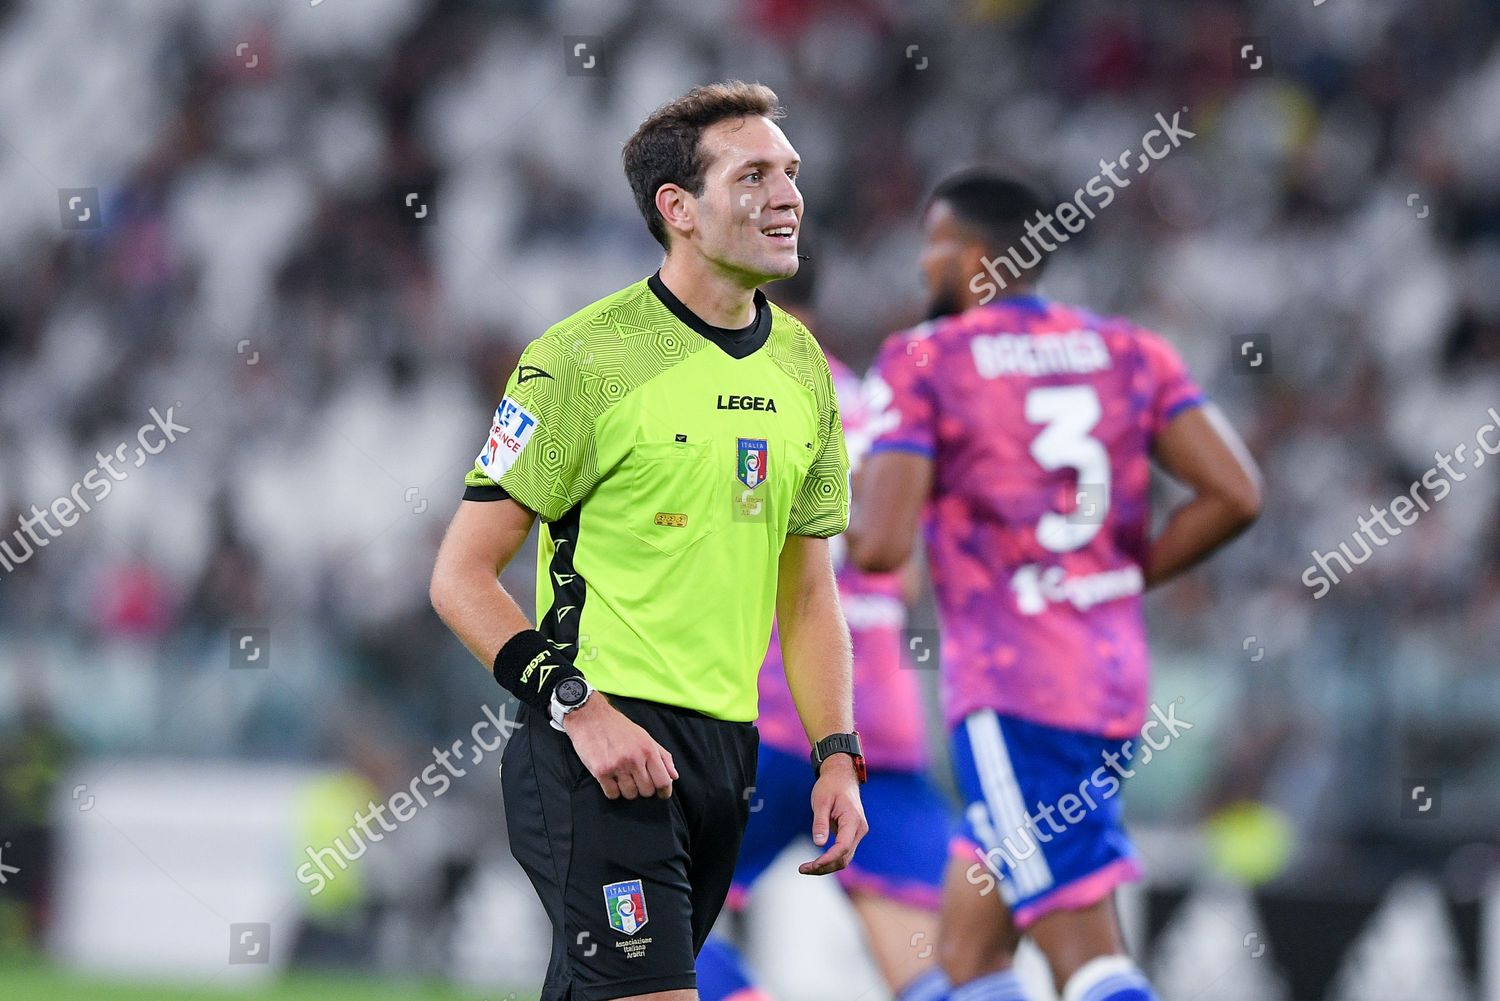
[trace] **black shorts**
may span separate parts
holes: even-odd
[[[758,734],[753,724],[722,721],[691,711],[642,700],[610,696],[612,705],[643,728],[671,754],[679,775],[670,798],[607,799],[574,750],[570,738],[537,712],[521,707],[522,725],[505,747],[502,759],[502,784],[511,849],[538,893],[553,927],[552,951],[542,1001],[595,1001],[696,987],[695,960],[726,899],[747,819],[757,757]]]

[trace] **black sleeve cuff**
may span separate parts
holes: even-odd
[[[511,495],[499,484],[492,485],[467,485],[462,500],[488,502],[510,499]]]

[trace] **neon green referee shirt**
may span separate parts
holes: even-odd
[[[828,538],[845,530],[848,521],[849,467],[829,365],[807,328],[755,292],[756,320],[742,331],[711,327],[696,316],[654,275],[587,307],[553,327],[525,349],[495,413],[488,440],[466,478],[465,500],[512,499],[541,515],[536,616],[539,630],[602,691],[692,709],[724,720],[751,721],[757,716],[757,675],[768,645],[777,588],[778,558],[788,534]]]

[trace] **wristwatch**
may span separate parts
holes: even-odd
[[[843,753],[849,754],[853,761],[857,780],[861,785],[866,782],[867,774],[858,731],[847,733],[836,733],[826,737],[816,743],[811,753],[812,764],[816,776],[820,771],[821,764],[834,754]]]
[[[583,707],[595,690],[584,679],[573,677],[558,683],[552,693],[550,700],[551,725],[558,730],[564,730],[563,721],[567,715]]]

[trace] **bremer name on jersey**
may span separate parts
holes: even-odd
[[[1204,401],[1177,354],[1162,338],[1129,323],[1027,295],[1005,299],[892,336],[884,345],[865,389],[873,416],[872,450],[910,450],[935,459],[933,486],[922,522],[941,620],[944,712],[950,727],[974,711],[989,708],[1053,726],[1110,737],[1126,737],[1139,729],[1145,705],[1149,668],[1141,601],[1148,536],[1150,455],[1154,439],[1175,415]]]

